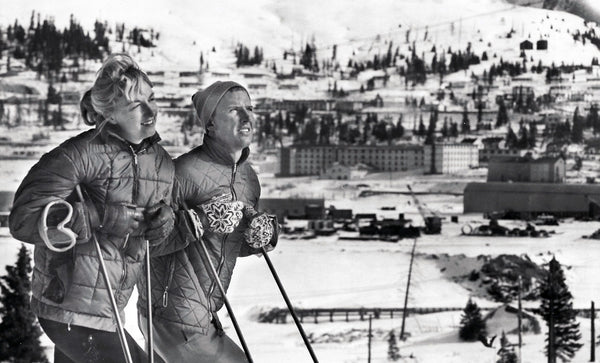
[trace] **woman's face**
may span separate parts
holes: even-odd
[[[130,100],[122,96],[116,103],[110,122],[116,125],[119,129],[119,134],[131,143],[138,144],[146,138],[152,136],[155,132],[157,107],[152,88],[147,82],[140,80],[141,83],[137,92],[134,91]],[[131,89],[126,89],[127,94]],[[130,81],[128,87],[132,87]]]

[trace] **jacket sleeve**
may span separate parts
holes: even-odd
[[[44,243],[38,232],[38,224],[43,210],[48,203],[57,200],[66,200],[83,178],[84,173],[83,166],[87,164],[83,162],[75,149],[67,151],[64,147],[58,147],[45,155],[32,167],[17,190],[9,218],[9,225],[10,231],[14,238],[27,243],[38,244]]]
[[[259,255],[262,253],[262,249],[253,248],[249,244],[244,241],[241,247],[239,257],[245,257],[253,255]],[[257,176],[252,169],[252,174],[253,178],[251,179],[255,186],[254,188],[255,192],[255,197],[253,207],[258,212],[258,206],[261,193],[260,185]],[[278,238],[276,233],[265,248],[268,252],[273,249],[277,243]]]

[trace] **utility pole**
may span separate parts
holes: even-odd
[[[518,280],[518,342],[519,354],[518,361],[522,363],[522,302],[521,298],[522,292],[522,279],[521,275],[519,275]]]
[[[368,339],[368,363],[371,363],[371,348],[372,330],[372,317],[373,316],[369,315],[369,320]]]
[[[591,301],[591,318],[590,316],[591,322],[591,347],[590,358],[590,362],[595,362],[595,306],[594,301]]]
[[[412,269],[414,258],[417,240],[417,238],[415,238],[413,242],[413,244],[411,253],[411,257],[409,266],[409,270],[407,282],[405,294],[405,298],[404,302],[402,322],[400,335],[400,339],[403,340],[404,338],[405,326],[405,322],[407,314],[407,308],[409,292],[410,283],[411,279]]]

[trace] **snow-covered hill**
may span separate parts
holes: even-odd
[[[33,9],[44,17],[53,17],[58,27],[66,27],[71,13],[90,31],[96,19],[107,21],[111,27],[117,22],[124,22],[129,26],[152,27],[161,34],[155,61],[149,61],[149,67],[174,65],[181,69],[197,68],[200,52],[208,55],[214,46],[217,53],[227,53],[227,57],[214,57],[212,65],[216,66],[226,59],[231,60],[231,47],[240,41],[252,47],[256,45],[264,47],[265,58],[280,61],[286,48],[299,51],[305,43],[314,41],[321,59],[332,58],[333,45],[337,45],[337,58],[344,66],[349,56],[372,58],[373,54],[386,53],[390,41],[401,46],[401,52],[408,52],[408,42],[416,41],[417,52],[428,52],[434,44],[439,48],[464,49],[470,41],[478,54],[487,49],[500,56],[506,52],[513,53],[519,42],[528,38],[533,41],[543,38],[550,40],[550,50],[547,55],[537,54],[533,58],[546,58],[550,61],[579,62],[587,63],[597,49],[590,44],[586,46],[575,45],[567,30],[583,29],[582,18],[562,12],[515,6],[503,0],[382,0],[377,2],[337,0],[318,2],[311,0],[287,1],[265,0],[248,1],[230,0],[219,1],[163,0],[140,3],[111,0],[83,4],[72,0],[53,1],[31,0],[18,2],[1,0],[0,22],[6,26],[18,18],[21,24],[28,25]],[[502,39],[512,28],[515,32],[510,40]]]

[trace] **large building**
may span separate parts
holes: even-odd
[[[259,201],[259,209],[267,213],[272,214],[277,216],[279,223],[282,223],[287,218],[319,219],[324,218],[325,214],[324,198],[261,198]]]
[[[529,217],[542,214],[550,214],[561,217],[574,216],[598,216],[600,211],[598,206],[600,202],[600,185],[580,184],[519,183],[487,182],[489,183],[469,183],[464,190],[464,213],[483,213],[487,214],[506,213],[522,217]]]
[[[520,157],[516,158],[492,158],[489,162],[487,182],[505,182],[509,181],[516,182],[547,183],[563,183],[565,180],[565,161],[559,157],[546,157],[537,159],[533,159],[525,157]]]
[[[479,166],[479,149],[477,145],[468,143],[436,143],[433,145],[426,145],[424,148],[424,164],[426,173],[437,174],[443,174],[454,173],[471,168],[475,168]]]
[[[335,162],[345,165],[365,164],[379,171],[394,171],[423,170],[425,161],[423,147],[419,145],[405,144],[406,145],[377,146],[332,145],[326,146],[316,145],[295,145],[281,149],[281,162],[280,176],[319,175]]]

